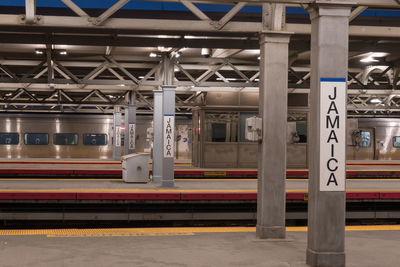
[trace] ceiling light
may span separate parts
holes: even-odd
[[[370,100],[370,103],[377,104],[381,103],[382,101],[381,100],[377,98],[374,98]]]
[[[257,59],[260,60],[261,58],[262,57],[258,56]]]
[[[149,55],[149,57],[154,57],[152,58],[157,57],[157,54],[153,52],[152,51]]]
[[[216,80],[224,80],[231,81],[235,81],[238,79],[236,78],[223,78],[225,79],[221,78],[217,77],[219,78],[216,78]]]
[[[178,58],[182,55],[178,52],[176,52],[175,55],[176,58]]]
[[[364,58],[359,61],[365,63],[373,62],[377,62],[380,61],[376,59],[371,56]]]
[[[165,47],[163,46],[159,46],[156,48],[160,51],[163,51]]]
[[[372,57],[384,57],[388,55],[388,53],[384,52],[373,52],[371,56]]]
[[[142,79],[144,78],[144,76],[140,76],[137,78]]]
[[[37,49],[35,50],[35,54],[40,55],[42,55],[44,53],[43,50]]]
[[[201,51],[201,55],[205,57],[209,57],[211,54],[211,49],[209,48],[202,48]]]
[[[124,84],[120,84],[121,87],[124,87],[126,85]]]
[[[65,50],[59,50],[59,54],[62,55],[67,55],[67,51]]]
[[[11,96],[12,94],[13,93],[9,93],[5,94],[5,96]]]
[[[186,35],[185,34],[184,39],[194,39],[197,37],[194,36]]]

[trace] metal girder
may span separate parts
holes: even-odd
[[[134,30],[147,31],[151,34],[151,31],[184,32],[221,33],[239,33],[247,36],[252,34],[259,33],[262,29],[261,23],[255,22],[233,21],[228,22],[221,30],[217,29],[211,25],[208,21],[197,20],[186,20],[182,24],[182,20],[158,19],[137,19],[115,18],[110,18],[105,25],[101,26],[101,29],[108,29],[113,30],[117,29],[126,30]],[[88,29],[99,27],[87,22],[87,18],[81,17],[53,16],[41,16],[41,19],[35,24],[45,27],[60,27]],[[380,26],[371,26],[349,25],[349,36],[384,37],[400,37],[400,27]],[[295,24],[287,23],[284,30],[298,34],[303,34],[307,35],[311,34],[311,26],[308,24]],[[4,14],[0,16],[0,26],[16,26],[21,25],[20,16]],[[109,40],[110,45],[119,45]]]
[[[32,24],[36,22],[36,0],[25,0],[25,22],[28,24]]]
[[[261,3],[280,3],[294,5],[320,4],[323,5],[339,5],[362,6],[368,6],[373,7],[399,9],[400,7],[400,3],[396,0],[378,0],[380,1],[372,0],[333,0],[335,1],[327,0],[246,0],[247,3],[253,5],[258,5]],[[191,2],[201,3],[224,4],[232,4],[232,1],[220,0],[192,0]],[[169,2],[177,2],[180,0],[163,0]]]

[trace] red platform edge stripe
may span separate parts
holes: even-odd
[[[39,193],[31,192],[1,192],[0,195],[0,199],[5,200],[75,200],[76,198],[76,193],[61,192],[37,192]]]
[[[380,199],[380,193],[378,192],[347,192],[346,195],[346,199]]]
[[[257,193],[209,193],[205,192],[203,193],[181,193],[181,200],[256,200],[257,198]]]
[[[94,193],[90,192],[92,193],[77,193],[77,199],[80,200],[180,200],[180,193],[124,193]]]
[[[380,195],[380,199],[400,199],[400,192],[381,192]]]

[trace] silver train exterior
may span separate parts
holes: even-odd
[[[112,160],[113,128],[113,116],[109,115],[105,115],[89,114],[85,115],[79,114],[74,115],[70,114],[22,114],[2,113],[0,117],[0,157],[12,159],[29,158],[72,158],[105,159]],[[191,119],[184,117],[177,117],[176,122],[176,130],[178,137],[176,143],[176,155],[178,159],[191,159]],[[151,146],[151,142],[147,137],[147,129],[152,127],[152,116],[142,115],[137,115],[136,143],[136,148],[137,152],[150,152]],[[93,144],[96,140],[96,136],[101,143]],[[59,144],[60,140],[64,144]],[[124,130],[121,135],[124,136]],[[9,133],[13,133],[12,137]]]

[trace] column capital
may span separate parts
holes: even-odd
[[[289,43],[290,37],[293,33],[294,32],[275,31],[261,31],[260,34],[260,45],[264,43]]]
[[[175,91],[177,86],[173,85],[163,85],[161,86],[164,92],[165,91],[169,91],[167,90],[174,91]]]
[[[350,3],[346,3],[346,5],[342,4],[325,4],[321,3],[321,4],[310,5],[306,10],[308,11],[310,15],[310,19],[312,20],[319,17],[324,16],[345,17],[349,17],[351,12],[351,5],[348,4]]]

